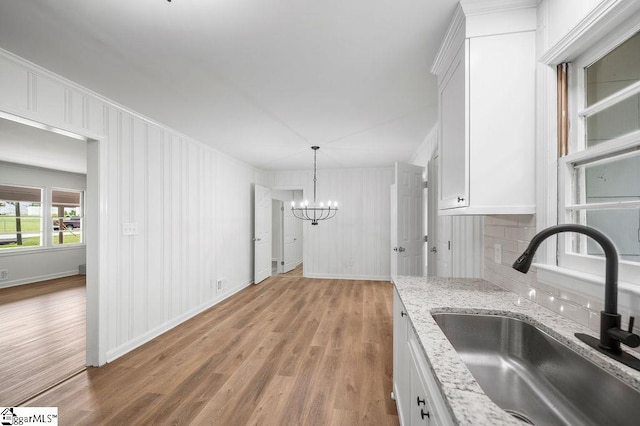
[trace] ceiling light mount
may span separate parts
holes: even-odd
[[[292,200],[291,207],[292,214],[298,219],[311,221],[311,225],[318,225],[319,221],[333,218],[336,214],[338,210],[337,202],[328,201],[326,207],[322,201],[318,206],[316,199],[317,193],[317,152],[320,147],[318,146],[312,146],[311,148],[314,152],[314,166],[313,189],[314,194],[313,199],[313,203],[310,207],[307,200],[300,202],[298,208]]]

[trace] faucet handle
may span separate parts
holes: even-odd
[[[640,336],[633,333],[633,329],[635,320],[634,316],[630,316],[629,321],[628,331],[621,329],[619,325],[607,329],[606,332],[607,335],[615,340],[624,344],[630,347],[640,347]]]

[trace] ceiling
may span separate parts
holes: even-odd
[[[0,43],[1,47],[244,162],[266,170],[306,168],[312,161],[311,145],[319,145],[318,168],[369,167],[391,166],[394,161],[409,161],[437,120],[436,78],[428,72],[458,0],[325,0],[321,2],[298,0],[112,0],[104,2],[81,0],[0,1]]]
[[[0,117],[0,161],[22,164],[69,172],[87,174],[87,143],[82,140],[75,139],[44,129],[5,119]]]

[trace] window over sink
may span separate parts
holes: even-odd
[[[634,34],[608,37],[604,48],[602,42],[587,51],[570,64],[568,75],[569,107],[569,153],[559,160],[559,222],[583,224],[600,230],[612,239],[618,250],[621,262],[619,280],[640,285],[640,31]],[[602,275],[602,252],[599,246],[585,236],[569,233],[558,241],[558,266]]]

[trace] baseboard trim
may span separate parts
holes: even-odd
[[[43,281],[67,277],[77,275],[79,274],[79,270],[77,268],[76,270],[60,272],[38,276],[25,278],[17,280],[0,283],[0,288],[6,288],[18,286],[22,285],[33,284]]]
[[[145,344],[164,333],[172,329],[195,316],[218,304],[228,298],[253,284],[249,282],[232,291],[196,307],[184,313],[125,343],[111,350],[107,351],[106,356],[106,363],[112,362],[120,357]]]
[[[305,278],[328,279],[358,280],[379,281],[391,281],[391,276],[363,275],[356,275],[334,274],[323,274],[305,273],[304,276]]]

